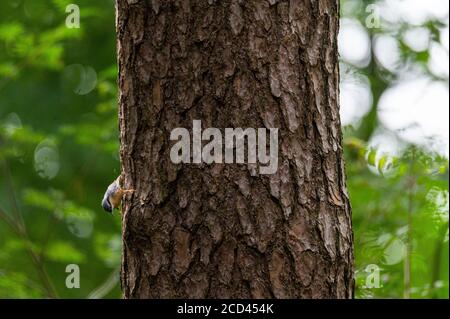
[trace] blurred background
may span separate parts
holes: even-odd
[[[0,298],[121,298],[119,273],[121,246],[119,213],[112,216],[102,211],[100,201],[106,186],[119,174],[115,29],[114,0],[2,0],[0,4]],[[349,191],[352,203],[355,244],[357,298],[448,298],[449,250],[448,218],[449,214],[448,181],[449,133],[449,4],[447,0],[387,0],[381,1],[341,0],[341,31],[339,37],[341,61],[341,107]],[[80,288],[69,289],[66,284],[69,267],[74,264],[80,268]],[[80,29],[71,16],[73,12],[72,1],[80,8]]]

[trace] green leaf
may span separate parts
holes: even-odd
[[[76,248],[70,243],[68,242],[57,241],[51,243],[46,250],[45,253],[48,259],[54,261],[58,262],[71,263],[82,263],[85,259],[85,255]]]
[[[387,155],[384,155],[379,159],[378,164],[378,172],[379,170],[380,174],[383,174],[384,172],[384,168],[385,170],[388,159]]]
[[[377,152],[374,150],[370,150],[368,154],[367,160],[368,164],[372,166],[376,166],[376,160]]]
[[[24,32],[24,28],[21,24],[17,22],[13,22],[13,23],[4,24],[0,25],[0,40],[2,40],[7,43],[12,43],[16,41]]]

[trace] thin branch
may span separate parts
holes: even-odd
[[[445,240],[445,236],[448,230],[449,222],[445,222],[441,227],[438,232],[438,236],[433,256],[433,261],[430,286],[429,294],[429,298],[437,298],[436,291],[436,283],[439,278],[441,270],[441,262],[443,245]]]
[[[52,283],[40,258],[34,250],[25,229],[19,227],[15,221],[11,219],[8,215],[4,210],[0,209],[0,217],[19,237],[25,244],[25,248],[37,271],[40,279],[49,298],[58,298],[56,291]]]
[[[410,299],[411,295],[411,271],[412,241],[412,237],[413,217],[412,219],[413,211],[414,192],[415,190],[416,178],[414,173],[415,157],[415,147],[412,150],[412,156],[410,164],[410,173],[408,177],[408,197],[407,220],[407,225],[406,248],[406,252],[404,264],[404,299]]]
[[[4,210],[0,210],[0,216],[13,231],[24,241],[26,250],[29,256],[36,268],[39,277],[46,291],[49,298],[58,298],[57,293],[46,270],[45,265],[39,255],[35,251],[27,232],[26,225],[18,205],[11,179],[10,171],[6,161],[6,160],[3,161],[7,183],[7,187],[13,203],[15,215],[15,219],[10,218],[8,214]]]
[[[90,299],[98,299],[102,298],[108,294],[117,284],[119,281],[119,269],[115,269],[106,280],[104,283],[95,289],[89,294],[87,298]]]
[[[9,166],[6,160],[3,161],[4,170],[4,174],[6,182],[5,184],[9,193],[13,206],[13,212],[16,218],[19,222],[20,227],[24,226],[25,224],[17,202],[11,175]]]

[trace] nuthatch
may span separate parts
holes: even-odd
[[[109,185],[104,195],[102,202],[102,207],[103,207],[105,211],[112,213],[113,209],[119,208],[121,204],[122,198],[125,194],[134,192],[134,190],[125,190],[121,188],[120,183],[120,175],[113,183]]]

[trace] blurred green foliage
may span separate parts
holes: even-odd
[[[103,212],[99,203],[106,186],[119,175],[118,138],[114,0],[76,1],[81,10],[81,28],[66,28],[66,6],[72,2],[68,0],[39,1],[29,0],[8,1],[0,2],[0,297],[13,298],[34,297],[97,298],[102,297],[117,298],[121,296],[118,274],[120,263],[120,219],[118,215],[111,216]],[[79,264],[81,277],[81,289],[67,289],[65,283],[67,274],[65,270],[68,264]]]
[[[419,140],[418,145],[402,140],[401,131],[391,131],[380,122],[378,115],[380,98],[390,87],[401,81],[402,71],[413,70],[425,78],[444,83],[448,88],[448,78],[437,77],[429,68],[430,50],[432,43],[441,43],[439,28],[444,27],[441,20],[428,19],[422,25],[411,25],[406,21],[391,22],[380,19],[380,26],[373,28],[367,26],[370,14],[378,12],[371,5],[378,1],[358,1],[346,0],[341,2],[342,18],[354,21],[364,28],[369,38],[370,44],[373,45],[377,36],[387,35],[395,39],[400,52],[397,68],[387,69],[372,50],[369,54],[370,58],[366,65],[360,66],[344,61],[341,66],[342,76],[367,79],[372,97],[371,108],[356,125],[344,128],[344,146],[345,150],[348,188],[352,206],[355,247],[356,279],[356,298],[449,298],[448,277],[449,273],[448,194],[448,159],[430,150],[427,144]],[[424,51],[417,52],[408,46],[403,39],[409,30],[423,28],[430,33],[430,42]],[[394,154],[371,147],[371,140],[380,131],[402,142]],[[379,274],[379,284],[375,278]]]
[[[119,174],[115,33],[113,0],[76,0],[81,9],[81,29],[70,29],[65,26],[67,0],[9,0],[0,2],[0,298],[117,298],[121,296],[118,277],[121,246],[119,217],[106,214],[101,210],[99,202],[107,185]],[[369,146],[370,138],[378,127],[377,108],[380,96],[396,78],[395,74],[383,68],[373,56],[367,66],[359,67],[344,62],[345,71],[368,77],[373,99],[372,108],[357,125],[345,129],[344,139],[349,192],[352,204],[355,245],[357,298],[448,298],[448,159],[410,144],[396,155],[384,153]],[[426,68],[427,51],[417,53],[401,42],[402,57],[406,63],[422,64],[424,72],[435,78]],[[68,289],[65,284],[67,264],[79,264],[81,274],[81,289]],[[360,1],[364,4],[342,14],[365,23],[368,1]],[[428,21],[425,26],[436,35],[433,41],[439,41],[439,21]],[[375,270],[379,270],[380,285],[372,288],[367,278]],[[387,31],[381,28],[368,30],[369,35]],[[395,29],[402,33],[409,28],[406,24]]]

